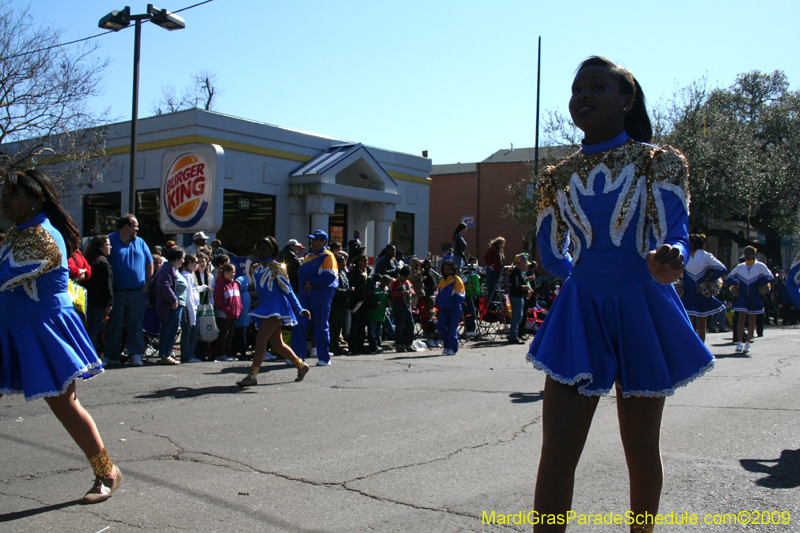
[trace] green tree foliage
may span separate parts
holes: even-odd
[[[707,90],[704,82],[697,82],[679,92],[663,115],[667,122],[661,142],[672,145],[682,150],[689,160],[691,171],[690,183],[692,195],[691,223],[693,231],[704,231],[732,239],[742,244],[751,244],[747,239],[731,232],[714,230],[713,220],[740,220],[759,230],[766,236],[767,244],[759,249],[775,261],[780,259],[780,236],[795,233],[800,223],[800,91],[791,91],[786,77],[782,72],[764,73],[754,71],[740,75],[731,87]]]

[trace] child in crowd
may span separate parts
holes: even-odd
[[[441,263],[442,278],[439,283],[436,299],[436,305],[439,311],[438,324],[439,333],[444,345],[443,355],[455,355],[458,351],[459,345],[457,329],[462,317],[462,303],[465,298],[465,288],[461,279],[457,274],[457,268],[455,262],[450,259]]]
[[[378,354],[383,352],[382,343],[382,335],[383,325],[386,320],[386,315],[389,295],[388,290],[388,285],[394,281],[389,275],[382,275],[376,285],[370,301],[370,309],[367,317],[368,327],[368,349],[371,354]]]
[[[220,276],[220,269],[223,265],[231,263],[230,262],[229,256],[225,254],[221,254],[213,257],[211,261],[212,270],[211,274],[210,287],[212,291],[214,291],[216,282]]]
[[[224,362],[237,360],[232,355],[232,345],[236,320],[242,312],[241,290],[238,282],[234,279],[235,273],[235,267],[228,262],[219,267],[219,275],[214,290],[214,302],[217,325],[219,330],[219,335],[216,342],[217,361]]]
[[[436,314],[435,301],[432,296],[426,296],[418,300],[419,323],[426,337],[426,343],[429,348],[436,348],[442,346],[442,342],[439,340],[437,318]]]
[[[197,259],[195,255],[191,254],[186,254],[181,269],[181,274],[184,278],[187,285],[186,296],[186,306],[181,323],[181,337],[180,341],[181,363],[190,363],[201,362],[196,356],[195,351],[199,336],[199,328],[197,322],[197,308],[200,302],[200,298],[195,276],[194,274],[197,268]]]
[[[395,348],[396,352],[403,352],[412,351],[412,346],[414,334],[414,322],[410,304],[411,299],[414,293],[411,283],[409,280],[410,272],[408,265],[404,265],[398,272],[398,278],[392,281],[389,287],[389,294],[392,304],[392,311],[395,322]]]
[[[660,435],[665,397],[713,368],[714,358],[697,335],[671,283],[679,277],[689,254],[688,239],[689,204],[688,167],[685,157],[675,148],[654,146],[642,88],[630,72],[596,55],[581,63],[572,84],[569,108],[574,124],[585,134],[580,151],[540,173],[537,186],[537,237],[543,268],[565,282],[529,349],[528,359],[546,374],[543,407],[543,438],[533,508],[539,515],[564,516],[571,510],[575,472],[600,397],[616,386],[616,406],[629,477],[633,533],[653,532],[663,481]],[[566,531],[567,524],[534,524],[535,533]]]
[[[240,294],[242,305],[242,310],[235,322],[234,335],[232,346],[232,356],[237,359],[243,361],[251,360],[247,353],[249,345],[247,338],[247,331],[250,324],[250,312],[252,305],[249,277],[246,273],[236,278],[236,282],[240,285]],[[273,361],[278,358],[267,353]]]

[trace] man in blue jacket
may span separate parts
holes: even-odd
[[[306,255],[304,263],[300,267],[298,274],[298,298],[302,307],[311,311],[311,320],[301,316],[297,317],[299,324],[292,329],[292,349],[299,358],[305,361],[306,355],[306,333],[310,322],[312,323],[318,361],[316,366],[327,366],[331,364],[329,349],[330,342],[329,321],[331,306],[335,290],[339,283],[337,260],[327,248],[328,234],[322,230],[317,230],[309,236],[311,251]]]

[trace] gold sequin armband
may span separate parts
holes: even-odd
[[[18,286],[23,286],[27,294],[35,301],[39,301],[36,283],[36,278],[45,273],[60,267],[62,260],[61,251],[50,233],[39,224],[20,231],[15,228],[10,229],[7,238],[0,249],[0,261],[9,263],[13,270],[17,270],[20,273],[7,280],[0,286],[0,290],[8,290]]]

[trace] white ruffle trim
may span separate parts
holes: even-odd
[[[593,381],[593,377],[591,373],[583,373],[579,374],[573,378],[567,378],[555,373],[544,364],[532,358],[529,352],[526,356],[527,361],[531,362],[535,369],[543,371],[549,376],[559,382],[568,385],[576,385],[577,382],[583,380],[589,380],[589,383],[578,387],[578,392],[583,395],[588,396],[602,396],[606,395],[610,392],[611,388],[606,389],[588,390],[585,388]],[[710,363],[688,378],[677,383],[671,388],[658,391],[636,390],[638,391],[623,391],[623,398],[636,397],[665,397],[674,395],[676,389],[686,385],[701,377],[715,366],[716,360],[712,359]]]
[[[725,305],[720,305],[717,309],[701,313],[694,311],[686,310],[686,313],[691,316],[698,317],[709,317],[714,315],[725,309]]]
[[[293,316],[288,316],[275,313],[268,315],[260,315],[250,312],[250,316],[260,319],[266,319],[274,317],[278,318],[282,321],[284,325],[289,326],[293,326],[299,323],[291,317]],[[251,318],[251,323],[253,319]]]
[[[79,370],[73,373],[68,379],[64,381],[60,390],[56,391],[46,391],[30,397],[26,396],[26,401],[31,401],[47,397],[56,397],[65,393],[70,384],[83,374],[90,373],[93,374],[85,379],[90,379],[104,372],[102,366],[102,362],[99,360]],[[0,389],[0,394],[19,394],[24,392],[23,390],[5,389]]]
[[[675,384],[671,389],[667,389],[660,391],[629,391],[627,392],[623,391],[623,397],[628,398],[633,396],[640,397],[665,397],[674,395],[676,389],[684,386],[703,376],[707,372],[714,368],[716,360],[712,359],[709,364],[702,368],[692,376]]]
[[[764,314],[764,311],[765,312],[763,308],[759,310],[750,310],[746,308],[737,307],[733,307],[734,312],[739,312],[753,315]]]

